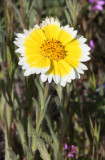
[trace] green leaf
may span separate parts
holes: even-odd
[[[60,106],[59,108],[58,106],[58,110],[59,110],[62,117],[63,117],[64,127],[65,129],[67,126],[68,122],[68,118],[66,110],[64,107]]]
[[[45,108],[47,108],[49,102],[51,97],[51,95],[49,95],[47,99],[45,104]]]
[[[99,89],[99,94],[101,97],[104,96],[104,90],[102,85]]]
[[[12,159],[13,160],[20,160],[19,155],[17,155],[13,152],[12,148],[9,148],[8,150]]]
[[[62,91],[63,89],[60,84],[58,84],[55,89],[56,89],[59,99],[59,100],[62,105],[63,100],[63,96]]]
[[[23,151],[27,146],[27,142],[26,133],[23,125],[21,121],[18,121],[18,123],[16,123],[16,125],[18,132],[21,142],[21,143],[23,147]]]
[[[36,133],[34,128],[32,124],[33,124],[31,116],[29,114],[28,119],[28,132],[29,144],[30,148],[32,145],[32,150],[34,154],[37,148],[37,144]],[[31,143],[32,143],[32,144],[31,145]]]
[[[44,97],[44,92],[40,84],[36,79],[35,81],[38,91],[40,100],[41,108],[43,108],[45,103],[44,100],[45,102]]]
[[[27,160],[33,160],[34,156],[33,158],[33,155],[31,151],[31,148],[27,147],[26,152],[26,154]]]
[[[55,97],[55,102],[57,106],[60,106],[61,105],[60,101],[58,97]]]
[[[41,156],[42,159],[45,160],[51,160],[51,159],[50,155],[49,155],[44,142],[41,138],[38,138],[37,144],[39,152],[40,152]]]
[[[71,17],[68,12],[69,11],[65,10],[65,14],[68,22],[70,25],[71,27],[73,24]]]
[[[6,107],[5,103],[5,99],[3,95],[1,93],[0,102],[0,117],[3,122],[5,122],[5,115],[4,117],[5,113],[5,109]]]
[[[13,112],[12,108],[8,105],[7,104],[8,108],[7,106],[7,112],[5,113],[7,113],[6,117],[7,115],[7,119],[8,133],[8,137],[11,133],[11,126],[13,119]]]
[[[90,80],[91,87],[94,92],[96,92],[96,81],[95,77],[94,72],[91,72],[89,78],[89,82]]]
[[[92,137],[94,132],[94,127],[91,119],[89,116],[90,124],[91,131]]]
[[[73,4],[71,0],[66,0],[66,3],[70,13],[72,20],[74,16],[74,11]]]
[[[36,133],[34,131],[36,130],[33,128],[33,124],[31,116],[29,114],[28,119],[28,137],[32,137],[34,132],[34,134]]]
[[[100,127],[101,129],[100,123],[98,127],[96,122],[95,121],[95,124],[94,135],[96,147],[98,145],[100,136]]]
[[[87,89],[89,89],[90,86],[89,85],[87,82],[83,82],[83,86]]]
[[[45,140],[44,141],[50,145],[52,143],[52,139],[51,135],[50,135],[47,133],[43,131],[41,133],[41,138]]]
[[[58,152],[59,144],[59,142],[57,138],[55,133],[54,132],[52,128],[53,128],[51,122],[51,121],[48,115],[45,116],[47,117],[45,117],[50,131],[52,137],[55,145],[56,150],[56,154]]]
[[[45,103],[43,114],[43,119],[44,117],[45,116],[48,105],[49,101],[50,101],[51,95],[49,95]]]
[[[35,104],[36,110],[36,124],[38,120],[39,111],[40,111],[39,105],[37,100],[33,97],[32,100],[33,98],[33,103]]]
[[[3,80],[0,81],[1,85],[0,86],[2,90],[3,95],[7,103],[9,104],[9,101],[6,95],[6,86]]]
[[[37,139],[35,134],[33,137],[32,135],[32,151],[34,154],[37,149]]]

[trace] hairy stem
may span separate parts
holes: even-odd
[[[39,135],[39,131],[41,124],[41,123],[43,119],[43,115],[45,107],[45,105],[43,106],[41,106],[39,115],[38,120],[36,127],[36,135],[38,136]],[[49,88],[49,83],[46,83],[45,90],[43,94],[44,94],[44,102],[45,102],[48,94]]]
[[[45,101],[48,95],[49,87],[49,83],[47,82],[46,84],[44,96],[45,99]]]
[[[38,136],[39,135],[39,131],[40,127],[43,117],[43,112],[44,108],[41,108],[39,115],[38,121],[36,127],[36,135]]]

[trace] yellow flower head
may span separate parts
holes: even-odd
[[[80,62],[84,62],[90,60],[90,57],[87,56],[90,54],[90,48],[86,43],[85,45],[86,40],[83,36],[79,36],[77,35],[77,31],[74,31],[74,29],[69,27],[69,25],[64,26],[60,27],[60,24],[58,20],[53,18],[47,18],[39,25],[35,25],[33,29],[29,30],[24,30],[24,34],[18,33],[17,36],[16,41],[14,42],[19,48],[15,51],[20,53],[21,55],[19,62],[19,63],[25,71],[23,75],[28,76],[35,73],[37,74],[41,74],[41,78],[44,83],[48,78],[48,82],[51,83],[53,79],[56,84],[60,83],[62,85],[60,86],[65,86],[67,82],[72,82],[70,81],[76,78],[80,78],[80,73],[83,74],[85,69],[86,70],[87,70],[87,66]]]

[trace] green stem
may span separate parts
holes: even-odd
[[[10,160],[10,157],[8,149],[9,147],[8,146],[8,142],[7,133],[5,133],[5,160]]]
[[[94,144],[94,139],[93,139],[92,152],[92,160],[94,160],[94,155],[95,151]]]
[[[45,89],[44,98],[46,100],[48,93],[49,89],[49,85],[50,86],[48,82],[47,81]]]
[[[5,127],[1,118],[0,119],[0,125],[2,129],[3,133],[5,133]]]
[[[73,0],[74,11],[73,24],[74,28],[75,28],[77,21],[77,0]]]
[[[22,22],[23,28],[26,28],[25,23],[24,8],[23,0],[19,0],[20,2],[21,14]]]
[[[62,155],[61,157],[63,146],[63,140],[65,131],[64,126],[64,121],[62,115],[61,116],[61,127],[60,140],[58,154],[58,160],[61,160]]]
[[[62,151],[63,139],[64,135],[64,131],[63,127],[61,131],[60,140],[59,151]],[[61,123],[63,121],[62,119]]]
[[[45,110],[44,106],[41,106],[40,113],[39,114],[38,121],[36,127],[36,135],[38,136],[39,135],[39,131],[41,123],[43,119],[44,108]],[[46,85],[45,90],[43,94],[44,94],[44,101],[45,99],[44,103],[45,102],[48,94],[49,88],[49,83],[46,83]]]
[[[43,117],[43,112],[44,108],[41,108],[39,115],[38,121],[36,127],[36,135],[38,136],[39,135],[39,131],[40,127]]]
[[[66,86],[66,93],[67,93],[65,98],[64,107],[67,109],[69,101],[70,89],[70,85],[68,83]]]
[[[57,87],[57,91],[60,102],[61,104],[62,102],[62,88],[60,84],[58,84]]]
[[[8,149],[9,149],[9,139],[10,141],[8,134],[8,129],[7,118],[5,118],[5,160],[10,160],[10,157]],[[6,116],[7,116],[7,115],[6,114]]]

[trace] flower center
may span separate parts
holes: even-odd
[[[42,56],[43,55],[46,57],[50,58],[52,60],[57,60],[57,61],[65,58],[66,54],[65,48],[64,47],[61,43],[60,41],[54,40],[46,40],[44,44],[42,44],[41,49]]]

